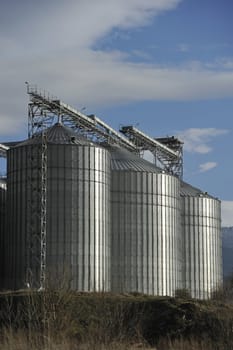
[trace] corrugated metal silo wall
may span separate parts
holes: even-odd
[[[181,285],[181,248],[179,198],[180,185],[179,180],[166,174],[161,174],[133,171],[112,171],[112,290],[115,292],[137,292],[154,295],[174,295],[176,289],[179,289]]]
[[[6,185],[5,180],[1,179],[0,180],[0,288],[3,288],[4,286],[3,280],[4,278],[4,258],[5,252],[4,245],[4,241],[6,233],[5,226],[6,216],[5,218],[6,212]]]
[[[200,299],[206,299],[210,298],[212,294],[222,283],[222,249],[221,226],[220,201],[207,197],[181,197],[182,205],[182,227],[184,239],[184,288],[190,291],[192,297]]]
[[[46,258],[47,274],[49,280],[58,284],[69,280],[72,288],[84,291],[96,291],[109,290],[110,280],[109,264],[110,266],[110,251],[109,230],[110,220],[109,195],[110,191],[110,163],[108,151],[99,147],[74,145],[62,145],[48,145],[47,176],[47,223]],[[7,246],[9,259],[8,266],[8,274],[9,278],[5,283],[12,288],[17,289],[23,287],[26,278],[27,262],[27,232],[30,225],[36,225],[36,229],[39,230],[40,210],[39,202],[36,204],[38,208],[34,222],[32,210],[32,187],[28,180],[36,174],[35,185],[40,189],[40,179],[39,174],[40,160],[34,161],[35,171],[31,170],[30,154],[34,153],[33,149],[39,145],[29,145],[15,148],[9,152],[8,171],[9,192],[8,197],[10,216],[8,222],[9,238]],[[37,271],[33,271],[34,278],[38,278]]]

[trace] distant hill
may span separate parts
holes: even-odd
[[[226,277],[232,274],[233,274],[233,227],[223,227],[222,229],[223,243],[222,241],[223,251],[223,273],[224,277]]]

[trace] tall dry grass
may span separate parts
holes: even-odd
[[[220,301],[197,302],[188,299],[162,298],[155,298],[144,296],[120,295],[116,296],[104,293],[79,293],[72,291],[68,288],[62,288],[58,290],[50,289],[39,293],[29,290],[16,293],[11,293],[0,296],[0,350],[6,350],[92,350],[130,350],[145,349],[168,350],[233,350],[233,308]]]
[[[61,339],[58,341],[51,339],[45,343],[40,341],[40,336],[34,335],[29,343],[28,334],[22,331],[12,333],[6,330],[1,338],[0,347],[1,350],[217,350],[229,350],[233,349],[232,347],[211,343],[209,341],[190,339],[192,340],[182,339],[177,339],[173,340],[161,339],[156,346],[150,346],[143,342],[126,342],[114,341],[107,343],[101,343],[92,339],[83,343],[80,343],[74,340],[66,339]]]

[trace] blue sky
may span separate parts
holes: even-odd
[[[0,64],[0,141],[26,138],[27,134],[27,97],[24,82],[29,81],[59,97],[65,102],[79,109],[85,106],[87,115],[93,113],[117,129],[123,125],[134,125],[151,136],[177,135],[184,141],[184,180],[206,191],[222,200],[223,225],[233,225],[233,188],[232,183],[233,163],[230,156],[233,149],[233,38],[233,24],[232,20],[233,4],[231,0],[78,0],[18,1],[11,0],[1,2],[0,23],[0,43],[1,47]]]

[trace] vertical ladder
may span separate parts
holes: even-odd
[[[46,219],[47,207],[47,140],[45,131],[42,131],[41,136],[41,143],[28,146],[28,166],[29,170],[27,179],[28,183],[28,197],[27,220],[27,262],[26,283],[29,288],[37,288],[44,291],[46,282],[46,233],[47,223]]]
[[[40,289],[45,289],[46,277],[46,238],[47,220],[46,222],[47,212],[47,142],[46,135],[44,131],[42,131],[41,155],[41,176],[40,180],[41,184],[41,195],[40,202],[41,206],[40,210],[41,214],[40,229],[40,282]]]

